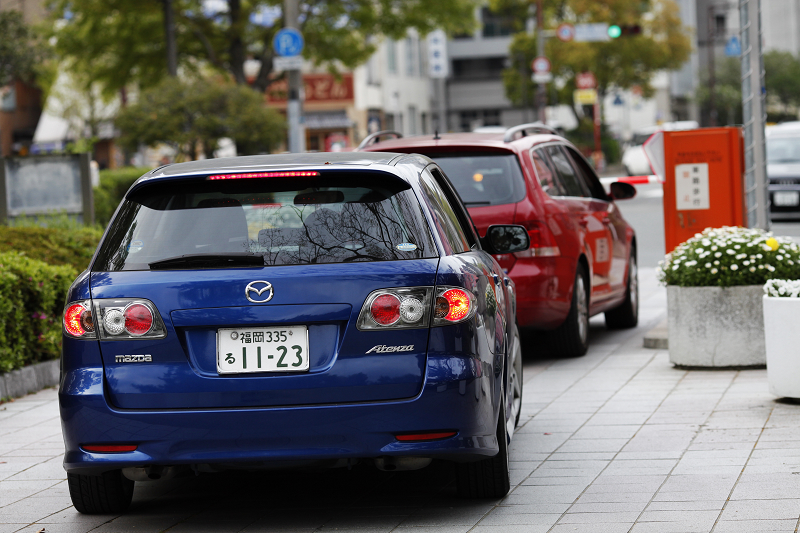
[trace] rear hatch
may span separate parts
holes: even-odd
[[[434,286],[439,257],[409,184],[389,173],[329,171],[299,178],[233,178],[215,181],[204,178],[155,181],[129,194],[108,232],[92,268],[92,295],[101,325],[113,308],[123,308],[135,301],[150,305],[163,322],[163,337],[100,334],[108,399],[116,407],[136,409],[218,408],[318,405],[334,403],[383,401],[414,397],[424,384],[428,328],[362,331],[355,324],[369,293],[382,288]],[[403,351],[388,352],[370,349],[380,345],[406,347]]]
[[[485,235],[488,227],[494,224],[511,224],[514,220],[517,204],[526,197],[525,181],[516,155],[511,152],[483,152],[465,148],[463,150],[438,153],[425,153],[440,166],[454,186],[468,210],[475,225],[481,236]]]

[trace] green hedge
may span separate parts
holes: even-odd
[[[103,227],[107,225],[111,217],[127,191],[134,182],[145,173],[151,170],[150,168],[140,167],[126,167],[118,169],[100,171],[100,185],[93,190],[94,199],[95,219],[96,223]]]
[[[61,320],[66,292],[78,273],[76,269],[69,265],[55,266],[33,259],[17,252],[0,253],[0,339],[0,373],[38,362],[58,358],[61,350]]]
[[[24,252],[28,258],[39,260],[51,265],[67,265],[73,267],[77,273],[86,269],[102,235],[102,231],[96,227],[84,227],[77,224],[65,228],[33,226],[18,227],[0,226],[0,253],[19,251]]]

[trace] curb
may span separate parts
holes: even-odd
[[[644,348],[657,349],[668,349],[668,321],[666,318],[646,334],[645,333],[643,344]]]
[[[55,386],[59,384],[60,369],[59,360],[52,360],[24,367],[4,374],[0,374],[0,399],[5,398],[18,398],[31,393],[37,392],[45,388]]]

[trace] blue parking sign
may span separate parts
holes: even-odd
[[[302,34],[299,30],[292,28],[284,28],[278,31],[273,40],[273,47],[276,53],[280,56],[296,56],[300,54],[304,47],[304,40]]]

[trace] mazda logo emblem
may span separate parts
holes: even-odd
[[[246,297],[250,302],[257,303],[265,303],[271,300],[274,294],[272,284],[266,281],[260,280],[250,282],[246,287],[245,292]],[[262,297],[266,291],[266,297]]]

